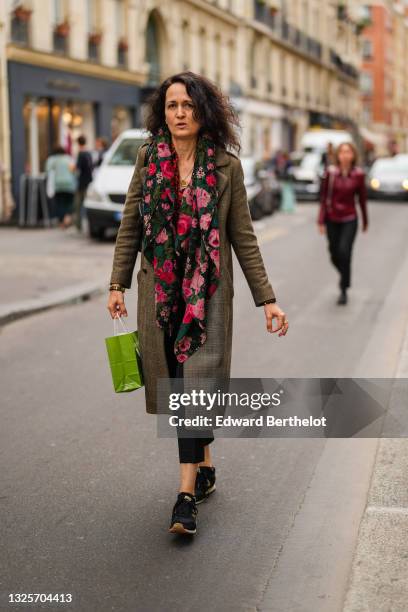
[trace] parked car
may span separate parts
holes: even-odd
[[[94,238],[102,238],[108,228],[118,228],[120,224],[127,192],[132,177],[138,149],[149,135],[147,131],[140,129],[132,129],[123,131],[107,151],[101,164],[95,173],[94,179],[87,189],[84,205],[88,221],[89,235]]]
[[[322,156],[320,152],[305,152],[301,158],[297,154],[291,159],[292,165],[291,174],[293,178],[293,185],[297,200],[308,200],[315,201],[319,199],[321,178],[324,170],[322,162]]]
[[[408,154],[400,154],[392,157],[382,158],[377,159],[371,167],[367,177],[369,197],[380,199],[399,199],[408,200]]]
[[[242,156],[241,160],[244,176],[244,180],[251,216],[253,220],[257,220],[273,212],[274,208],[278,206],[278,202],[275,201],[275,190],[280,188],[276,185],[273,187],[270,176],[269,171],[259,170],[259,164],[256,159],[250,156]]]

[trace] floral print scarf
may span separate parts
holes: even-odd
[[[219,285],[219,236],[215,163],[215,145],[207,135],[198,135],[195,161],[190,184],[183,190],[181,200],[177,206],[179,176],[177,155],[171,140],[171,135],[166,125],[154,138],[149,150],[147,162],[148,167],[143,186],[142,204],[143,208],[143,232],[142,251],[154,268],[155,288],[156,324],[174,337],[174,351],[178,362],[184,362],[206,341],[207,303]]]

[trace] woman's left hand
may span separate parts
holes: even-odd
[[[267,332],[274,333],[281,330],[278,336],[286,335],[289,326],[288,321],[285,314],[276,303],[267,303],[269,304],[264,304],[264,308],[266,320]],[[273,329],[273,319],[277,319],[277,327]]]

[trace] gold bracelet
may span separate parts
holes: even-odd
[[[116,283],[111,283],[109,287],[109,290],[112,291],[118,291],[125,292],[125,288],[123,285]]]

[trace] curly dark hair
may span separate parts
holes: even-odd
[[[241,128],[238,115],[229,99],[214,82],[203,76],[190,71],[185,71],[165,79],[150,96],[147,101],[147,112],[145,122],[145,127],[153,136],[157,135],[160,128],[165,126],[165,101],[167,89],[174,83],[181,83],[185,85],[187,92],[194,104],[193,118],[201,124],[199,135],[204,133],[208,134],[215,144],[224,149],[230,148],[235,149],[238,154],[241,149],[240,141],[234,126]]]

